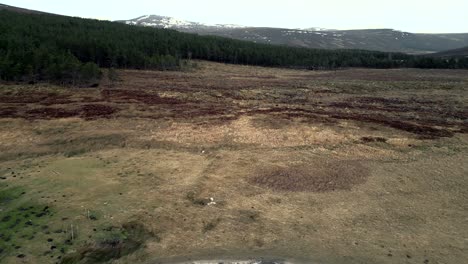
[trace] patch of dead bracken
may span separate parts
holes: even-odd
[[[248,179],[250,183],[276,191],[299,192],[328,192],[342,190],[350,190],[353,186],[364,183],[369,175],[369,170],[360,163],[356,161],[342,161],[316,160],[314,162],[286,167],[273,167],[269,166],[258,169],[256,175]]]

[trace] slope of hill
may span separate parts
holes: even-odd
[[[468,57],[468,46],[458,49],[450,50],[437,53],[436,53],[431,56],[438,57]]]
[[[284,45],[309,48],[334,49],[358,49],[373,50],[391,52],[401,52],[417,54],[433,53],[446,50],[459,48],[468,45],[468,33],[452,34],[417,34],[398,31],[391,29],[338,30],[330,30],[319,28],[297,29],[271,28],[247,27],[232,25],[209,25],[181,20],[168,17],[151,15],[129,20],[116,21],[132,25],[136,25],[163,28],[169,28],[191,33],[197,33],[203,35],[213,35],[260,43]]]
[[[0,4],[0,10],[5,10],[15,12],[30,14],[49,14],[51,13],[40,12],[42,11],[31,10],[23,8],[16,7],[3,4]]]
[[[392,52],[401,52],[417,54],[430,53],[456,48],[463,46],[468,45],[468,34],[416,34],[387,29],[351,30],[341,31],[337,30],[321,31],[312,31],[292,29],[264,28],[246,28],[240,29],[236,28],[215,32],[200,32],[204,34],[214,34],[222,36],[253,41],[259,43],[266,43],[313,48],[338,49],[357,49],[374,50]]]

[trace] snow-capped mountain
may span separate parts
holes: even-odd
[[[418,34],[389,29],[336,30],[317,27],[313,27],[301,29],[295,29],[260,27],[249,27],[237,25],[232,25],[218,24],[212,25],[188,21],[165,16],[151,15],[147,15],[129,20],[115,21],[130,25],[172,29],[184,32],[200,34],[201,35],[213,35],[230,38],[261,43],[310,48],[333,49],[353,49],[372,50],[392,52],[401,52],[417,54],[431,53],[460,48],[468,45],[468,34],[464,33],[456,34]]]
[[[307,28],[303,28],[299,30],[312,31],[332,31],[335,29],[330,29],[318,27],[311,27]]]
[[[137,25],[142,26],[162,28],[182,30],[188,31],[211,30],[221,29],[244,28],[244,26],[229,24],[214,24],[214,25],[195,22],[188,21],[171,17],[154,15],[146,15],[134,19],[123,21],[117,21],[125,23],[129,25]]]

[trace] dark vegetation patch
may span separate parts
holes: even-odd
[[[406,81],[431,82],[437,81],[446,82],[458,82],[466,79],[466,73],[462,70],[431,70],[409,69],[385,70],[373,70],[372,72],[360,69],[347,69],[324,73],[319,75],[314,75],[313,78],[322,79],[345,80],[368,81],[391,82],[408,82]]]
[[[434,139],[442,137],[450,137],[454,135],[452,131],[442,128],[435,128],[431,126],[409,121],[402,121],[400,116],[385,116],[379,113],[375,113],[371,112],[367,113],[362,113],[344,112],[316,109],[309,110],[297,108],[271,108],[269,109],[256,110],[248,112],[249,115],[262,114],[273,114],[291,119],[292,118],[303,118],[302,122],[310,122],[330,124],[336,123],[335,119],[353,120],[362,122],[379,124],[419,135],[421,138],[430,139]],[[431,123],[431,125],[443,125],[437,123],[435,124]],[[422,119],[421,123],[424,122]]]
[[[87,119],[93,119],[98,118],[107,117],[111,115],[117,111],[118,110],[114,107],[108,105],[96,104],[86,104],[88,105],[83,105],[81,108],[81,116]]]
[[[70,96],[66,95],[52,92],[32,91],[34,92],[28,91],[22,91],[14,93],[11,92],[0,95],[0,103],[21,104],[26,104],[37,103],[46,104],[54,101],[55,100],[66,100]]]
[[[168,104],[170,105],[175,104],[182,104],[186,102],[175,98],[160,97],[159,95],[153,93],[149,93],[141,90],[102,90],[101,94],[103,98],[109,101],[127,103],[134,101],[144,103],[149,105]]]
[[[112,106],[103,104],[97,104],[92,102],[103,101],[99,98],[85,96],[79,100],[82,104],[71,104],[76,102],[71,99],[69,94],[57,92],[48,92],[29,90],[31,91],[5,92],[0,96],[0,118],[16,118],[39,119],[53,119],[60,118],[79,117],[87,119],[106,118],[119,111],[118,109]],[[36,108],[31,109],[34,105]]]
[[[30,119],[46,119],[63,118],[76,117],[80,115],[80,111],[77,109],[52,108],[51,108],[39,108],[31,110],[30,110],[26,112],[26,117]]]
[[[208,231],[213,231],[218,225],[221,221],[221,218],[217,218],[215,219],[214,219],[204,223],[202,232],[205,233],[210,232]]]
[[[106,118],[118,111],[117,108],[108,105],[96,104],[87,104],[81,106],[77,108],[70,108],[50,107],[38,108],[27,111],[24,116],[29,119],[49,119],[62,118],[79,117],[87,119]]]
[[[392,98],[372,97],[368,96],[366,97],[357,97],[349,99],[349,101],[357,101],[363,103],[368,103],[375,104],[373,103],[388,104],[392,105],[396,104],[397,105],[408,104],[408,100],[404,100],[399,98]],[[414,100],[415,99],[411,100],[414,101]]]
[[[110,227],[103,230],[99,237],[95,239],[95,241],[88,243],[77,250],[76,252],[68,254],[63,257],[61,262],[62,264],[89,263],[103,263],[123,257],[137,250],[143,246],[146,240],[155,236],[150,232],[140,222],[130,222],[125,224],[120,227]]]
[[[17,108],[15,107],[0,107],[0,118],[13,118],[17,116]]]
[[[79,98],[80,102],[85,103],[93,103],[105,101],[99,97],[87,96],[83,96]]]
[[[54,105],[65,104],[69,104],[74,102],[70,97],[69,95],[58,94],[54,94],[49,96],[44,100],[39,103],[46,106]]]
[[[194,205],[202,206],[206,206],[211,200],[207,198],[203,198],[198,195],[195,191],[189,191],[186,195],[186,199]]]
[[[256,185],[278,191],[303,192],[327,192],[339,190],[349,190],[355,185],[365,183],[369,173],[368,169],[358,162],[352,161],[315,161],[307,164],[296,165],[289,167],[273,167],[269,166],[258,170],[256,174],[249,179],[250,182]]]
[[[468,110],[465,106],[456,107],[456,105],[441,101],[436,101],[418,100],[413,98],[405,100],[394,98],[389,99],[385,98],[371,97],[360,97],[356,98],[351,98],[345,101],[331,103],[329,106],[336,108],[360,110],[365,111],[379,111],[391,113],[413,113],[419,115],[425,115],[429,117],[439,117],[439,119],[445,118],[462,119],[468,117]]]
[[[292,107],[275,107],[266,109],[247,110],[245,114],[252,116],[260,114],[264,115],[268,115],[269,117],[262,120],[257,120],[259,126],[263,126],[268,128],[272,128],[279,127],[279,123],[285,123],[294,119],[302,123],[313,123],[334,124],[338,123],[333,119],[328,117],[325,112],[317,110],[309,110],[300,108]],[[273,115],[273,117],[270,116]]]
[[[61,139],[51,141],[44,144],[46,146],[50,148],[50,154],[64,153],[65,156],[70,157],[80,155],[89,152],[111,148],[116,148],[121,147],[125,144],[126,136],[119,134],[109,134],[111,135],[106,135],[85,137],[81,137]]]
[[[361,140],[362,142],[367,143],[378,142],[383,143],[387,142],[387,139],[382,137],[372,137],[368,136],[370,137],[362,137]]]
[[[450,128],[462,126],[461,119],[464,115],[458,111],[453,111],[448,105],[441,103],[436,103],[425,105],[420,105],[410,101],[405,102],[397,99],[389,101],[383,98],[377,99],[364,98],[364,101],[369,104],[360,104],[345,102],[341,102],[332,104],[333,107],[344,108],[348,111],[345,112],[337,111],[330,116],[339,119],[346,119],[366,122],[377,123],[423,136],[428,138],[449,137],[454,135]],[[393,102],[393,105],[387,104],[383,104],[380,102]],[[458,122],[449,121],[453,119],[459,119]]]
[[[453,132],[447,129],[440,128],[435,128],[431,126],[415,123],[417,122],[394,120],[398,117],[390,117],[379,114],[373,114],[343,113],[331,113],[330,117],[338,119],[352,120],[357,121],[378,124],[419,135],[420,138],[425,139],[435,139],[443,137],[451,137],[455,134]]]

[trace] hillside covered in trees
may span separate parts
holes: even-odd
[[[325,50],[287,47],[253,43],[212,36],[202,36],[163,29],[145,28],[110,22],[43,14],[28,14],[1,10],[0,15],[0,78],[9,81],[50,81],[65,84],[77,84],[88,83],[100,78],[100,68],[110,68],[159,69],[166,70],[179,69],[184,59],[198,59],[222,62],[265,66],[303,68],[314,69],[348,67],[390,68],[397,67],[442,68],[468,68],[468,58],[448,59],[425,57],[418,57],[400,53],[389,53],[359,50]]]
[[[433,54],[433,57],[437,57],[452,58],[456,57],[461,58],[465,57],[466,59],[468,56],[468,46],[462,48],[456,49],[440,52]]]

